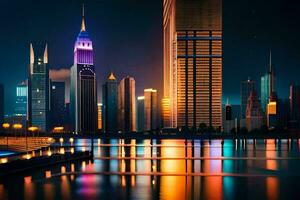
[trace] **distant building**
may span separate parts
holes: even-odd
[[[37,126],[42,131],[47,131],[49,128],[49,78],[48,57],[48,53],[47,44],[30,44],[30,62],[28,72],[28,117],[27,115],[29,126]]]
[[[264,123],[264,115],[262,111],[259,98],[255,90],[252,90],[248,99],[247,107],[246,112],[246,126],[249,132],[250,131],[256,129],[260,129],[261,127]]]
[[[275,71],[271,61],[272,61],[271,53],[270,51],[270,56],[269,67],[268,71],[261,77],[261,103],[263,112],[267,113],[266,112],[267,110],[267,106],[269,102],[269,99],[272,93],[275,92],[275,82],[276,78],[275,75]]]
[[[163,110],[170,114],[169,123],[164,123],[174,128],[183,126],[194,127],[198,127],[201,123],[218,128],[222,125],[222,29],[222,0],[199,1],[192,0],[163,0],[163,31],[164,71],[163,75],[164,85],[164,99],[168,99],[170,107],[169,112],[165,106]],[[163,112],[164,116],[169,115]]]
[[[65,82],[60,82],[50,81],[50,99],[51,119],[51,129],[58,126],[65,126]]]
[[[25,116],[26,118],[27,112],[27,98],[28,90],[27,83],[24,81],[17,85],[16,90],[16,94],[15,111],[14,115]]]
[[[240,92],[241,98],[240,116],[241,119],[245,119],[246,117],[246,112],[248,99],[250,95],[250,94],[255,88],[255,82],[249,78],[247,79],[249,80],[242,81],[241,84]]]
[[[225,133],[230,133],[233,128],[235,128],[236,122],[235,124],[235,119],[233,117],[232,107],[230,103],[229,105],[228,99],[227,102],[225,106],[225,120],[223,120],[223,128]]]
[[[278,126],[281,128],[287,129],[289,125],[290,113],[290,100],[288,99],[279,99],[278,102]]]
[[[2,84],[0,84],[0,124],[2,128],[2,124],[4,123],[4,85]]]
[[[150,88],[144,90],[144,129],[147,130],[153,130],[159,127],[158,122],[158,116],[157,109],[158,111],[157,96],[157,90]]]
[[[273,94],[272,92],[269,99],[269,103],[267,105],[266,115],[267,119],[267,126],[270,128],[274,128],[278,127],[278,114],[279,116],[278,109],[278,100],[277,95],[274,91]]]
[[[108,78],[106,82],[103,86],[102,92],[103,102],[102,100],[103,106],[102,129],[106,132],[116,132],[118,129],[118,124],[117,126],[118,120],[118,86],[117,81],[113,73],[111,73]]]
[[[98,130],[101,130],[102,128],[102,103],[98,103],[97,105],[98,113]]]
[[[136,107],[135,102],[136,104],[135,89],[135,81],[133,77],[127,77],[123,78],[120,82],[118,88],[118,120],[119,130],[122,131],[127,132],[132,131],[136,131]]]
[[[93,44],[89,37],[88,33],[86,29],[84,18],[84,8],[83,10],[81,29],[74,46],[74,63],[71,69],[71,86],[70,105],[72,126],[74,131],[78,133],[95,133],[97,130],[97,99],[96,78],[95,69],[93,59]]]
[[[290,108],[290,119],[289,126],[292,128],[299,128],[300,118],[300,86],[298,85],[291,85],[290,88],[289,100]]]
[[[138,96],[137,99],[137,131],[140,132],[146,130],[144,129],[145,121],[145,117],[144,110],[145,112],[144,105],[144,101],[145,97],[143,96]]]

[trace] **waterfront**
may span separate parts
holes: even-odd
[[[251,199],[296,199],[300,197],[298,190],[300,185],[298,180],[300,175],[300,140],[277,140],[273,139],[263,140],[217,140],[134,140],[114,139],[110,140],[94,139],[94,159],[77,161],[48,167],[10,176],[2,180],[0,186],[0,199]],[[78,139],[73,142],[66,140],[62,143],[58,142],[53,145],[68,148],[74,145],[75,150],[83,151],[90,150],[91,139]]]

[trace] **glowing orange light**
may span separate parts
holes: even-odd
[[[1,161],[1,163],[7,163],[8,161],[8,159],[6,158],[2,158]]]
[[[51,171],[46,171],[45,174],[46,178],[50,178],[51,176]]]
[[[64,127],[54,127],[53,130],[54,133],[58,133],[63,131],[64,129]]]
[[[4,129],[8,129],[10,126],[10,124],[8,123],[3,123],[2,126]]]
[[[33,127],[29,127],[28,130],[28,131],[35,132],[33,131],[38,131],[39,128],[34,126]]]
[[[22,124],[13,124],[13,128],[16,129],[22,129],[23,125],[22,127]]]

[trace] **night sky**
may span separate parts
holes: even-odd
[[[277,74],[277,90],[280,97],[288,98],[288,90],[290,83],[300,83],[300,28],[299,3],[295,0],[223,0],[223,31],[224,35],[223,42],[223,99],[230,98],[231,103],[239,103],[240,81],[249,77],[256,81],[256,87],[259,91],[260,85],[259,81],[260,77],[267,69],[269,51],[272,50],[273,63]],[[137,95],[142,95],[143,88],[153,87],[162,92],[162,0],[85,0],[86,14],[86,26],[94,46],[94,56],[98,82],[98,92],[110,71],[114,72],[119,80],[126,75],[133,76],[136,81]],[[56,69],[69,68],[73,63],[73,53],[74,43],[80,30],[81,18],[81,6],[83,1],[67,0],[53,0],[49,1],[35,0],[0,0],[0,6],[1,10],[0,15],[1,30],[0,35],[1,40],[0,51],[0,83],[5,83],[6,114],[12,113],[15,99],[15,88],[18,82],[26,79],[26,72],[29,61],[29,41],[48,41],[50,68]]]

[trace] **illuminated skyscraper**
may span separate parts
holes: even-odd
[[[51,119],[51,129],[52,129],[57,126],[65,126],[65,108],[66,110],[65,103],[65,82],[62,82],[50,81],[50,99]]]
[[[27,114],[27,96],[28,92],[27,83],[24,81],[17,85],[16,90],[16,100],[15,111],[15,115],[22,116],[26,116]]]
[[[145,120],[143,119],[145,118],[144,113],[144,101],[145,97],[143,96],[138,96],[137,99],[137,131],[144,131]]]
[[[157,98],[157,90],[150,88],[144,90],[144,130],[153,130],[157,128],[158,128],[157,109],[158,109]]]
[[[98,128],[99,130],[102,129],[102,103],[98,103],[97,105],[98,111]]]
[[[192,126],[197,127],[201,123],[205,123],[207,126],[220,127],[222,123],[222,21],[222,0],[164,0],[163,5],[164,9],[163,13],[164,45],[164,101],[169,98],[170,107],[169,112],[166,108],[164,110],[170,113],[170,127],[187,126]]]
[[[117,124],[118,120],[118,86],[117,81],[113,73],[111,73],[108,78],[107,82],[103,85],[102,94],[103,102],[103,106],[102,125],[102,129],[106,132],[115,132],[119,129]]]
[[[130,131],[136,131],[136,107],[135,102],[136,104],[135,89],[135,81],[133,77],[131,77],[127,76],[120,81],[118,88],[118,120],[119,130],[127,132]]]
[[[48,53],[47,44],[30,44],[30,62],[28,72],[28,117],[27,115],[29,126],[35,126],[39,127],[41,131],[46,131],[49,127],[49,86],[49,78],[48,57]]]
[[[273,68],[272,61],[271,53],[270,51],[270,56],[269,67],[268,72],[264,74],[261,78],[261,101],[262,109],[265,113],[267,110],[266,111],[268,102],[269,104],[269,99],[272,93],[275,92],[275,82],[276,80],[274,66]]]
[[[272,92],[269,99],[269,103],[267,105],[266,115],[267,122],[267,126],[271,128],[273,128],[277,127],[279,123],[278,122],[279,117],[278,116],[278,100],[277,95],[274,91],[273,94]]]
[[[93,45],[86,30],[84,16],[84,7],[83,9],[81,29],[74,46],[74,64],[71,68],[71,96],[70,101],[71,115],[71,119],[74,131],[78,133],[92,133],[96,132],[97,128],[97,102],[96,77],[93,59]]]
[[[240,90],[241,100],[240,115],[241,119],[245,119],[246,117],[246,111],[248,100],[249,97],[251,92],[255,89],[255,82],[249,78],[247,79],[249,80],[242,81],[241,84]]]

